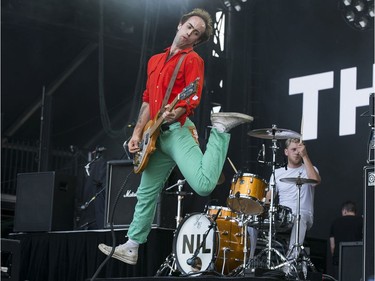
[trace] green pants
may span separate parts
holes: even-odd
[[[210,194],[216,186],[224,164],[229,144],[230,135],[226,133],[218,133],[216,129],[212,129],[210,135],[204,155],[193,136],[191,130],[196,128],[191,120],[187,119],[182,128],[179,122],[172,124],[168,130],[161,133],[156,143],[156,149],[150,157],[147,167],[143,172],[137,192],[137,203],[135,207],[134,215],[127,234],[129,238],[141,244],[146,242],[155,214],[158,197],[162,190],[166,181],[176,164],[179,168],[182,174],[193,190],[201,196],[206,196]]]

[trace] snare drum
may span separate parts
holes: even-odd
[[[237,214],[235,212],[231,211],[231,209],[227,207],[217,206],[209,206],[207,212],[208,215],[212,217],[217,216],[218,219],[231,220],[235,219],[237,216]]]
[[[179,226],[174,236],[173,251],[175,255],[177,267],[182,273],[187,274],[197,272],[201,272],[214,269],[220,273],[227,274],[241,265],[244,257],[243,250],[243,244],[244,240],[242,232],[242,227],[239,227],[235,222],[219,217],[214,225],[212,217],[205,214],[197,213],[186,216]],[[202,243],[204,235],[207,235],[206,239],[193,262],[191,260],[196,250]]]
[[[228,206],[233,210],[239,213],[243,213],[249,215],[255,215],[263,213],[264,209],[262,200],[266,197],[266,192],[267,182],[262,179],[258,176],[253,174],[244,173],[240,178],[233,178],[230,192],[229,197],[227,201]]]
[[[273,220],[274,231],[279,232],[284,232],[290,230],[293,226],[295,215],[294,216],[290,207],[279,205],[275,207],[274,219]],[[270,220],[269,217],[269,205],[265,208],[265,212],[262,214],[257,216],[253,216],[249,225],[256,228],[266,231],[269,229]]]

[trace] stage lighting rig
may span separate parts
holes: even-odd
[[[237,0],[222,0],[223,3],[226,8],[230,11],[231,11],[233,7],[237,12],[240,12],[242,9],[242,7],[239,1]],[[247,2],[247,0],[241,0],[242,4],[243,3]]]
[[[355,29],[363,31],[366,30],[373,29],[374,25],[374,2],[371,0],[339,0],[339,7],[345,20],[349,25]]]

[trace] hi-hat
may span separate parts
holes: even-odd
[[[300,134],[291,130],[278,128],[274,127],[274,128],[259,129],[253,130],[248,132],[248,135],[251,136],[264,139],[282,139],[297,138],[301,138]]]
[[[318,181],[313,179],[303,178],[297,177],[295,178],[284,178],[280,179],[281,182],[292,183],[293,183],[297,185],[308,184],[314,184],[318,183]]]

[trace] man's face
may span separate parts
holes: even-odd
[[[178,47],[182,49],[194,46],[194,44],[198,43],[202,34],[205,32],[206,27],[205,23],[203,19],[197,16],[192,16],[183,24],[179,24],[177,29],[178,29],[177,33],[175,37],[176,43]]]
[[[288,162],[294,165],[298,165],[302,162],[302,158],[299,153],[298,148],[298,143],[294,142],[291,142],[289,146],[284,151],[284,152],[288,159]]]

